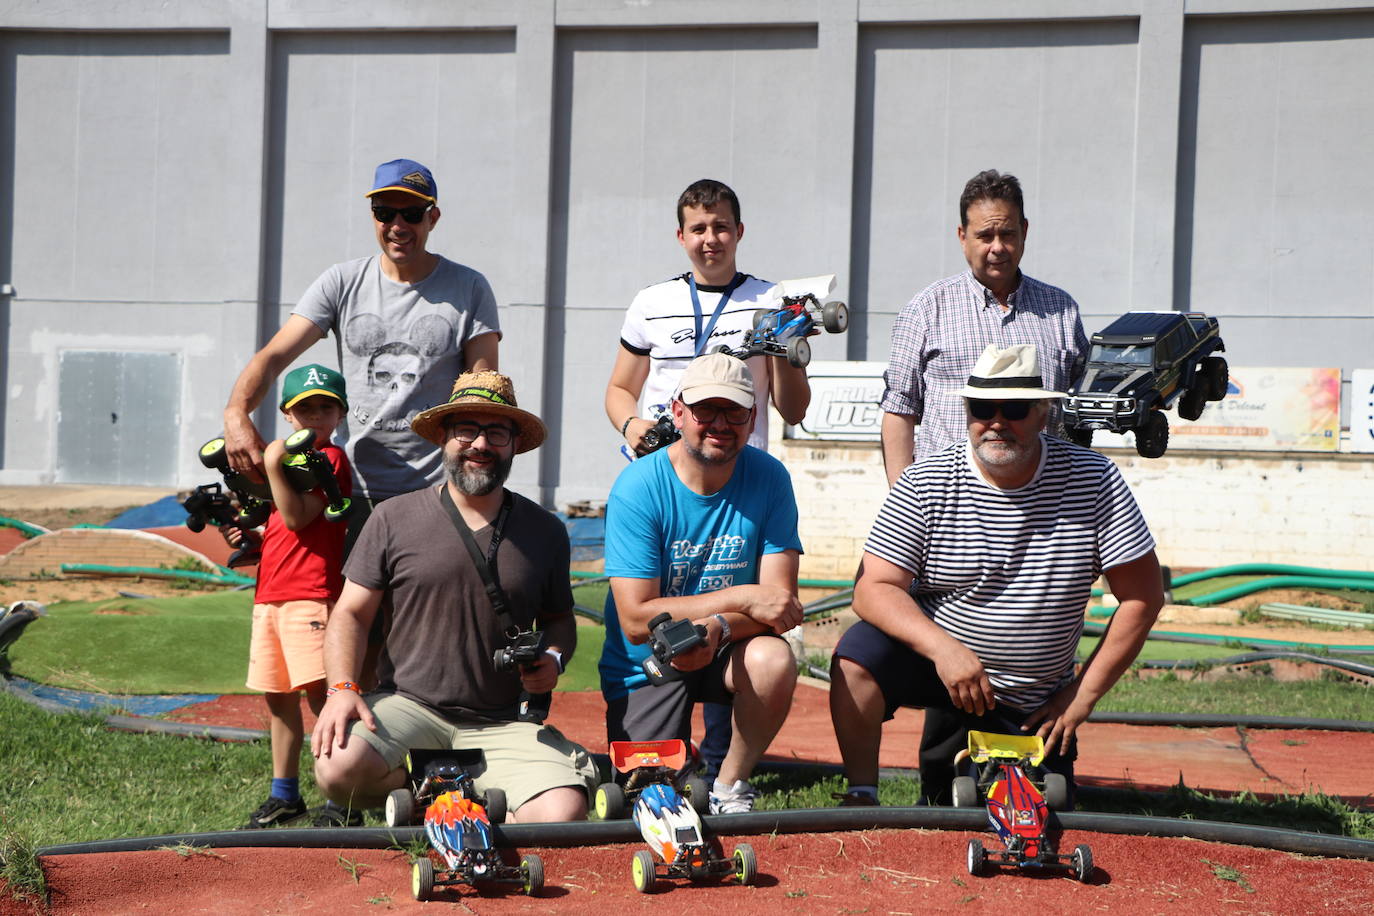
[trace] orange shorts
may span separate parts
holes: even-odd
[[[246,686],[254,690],[271,693],[284,693],[296,691],[325,677],[323,651],[326,622],[332,605],[324,601],[307,599],[255,605],[253,609],[249,664]]]

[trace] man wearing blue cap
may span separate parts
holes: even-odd
[[[357,532],[373,503],[437,483],[444,477],[440,450],[411,431],[410,420],[421,411],[446,400],[451,380],[466,371],[497,368],[499,329],[496,301],[486,278],[478,272],[427,250],[428,236],[440,218],[435,179],[429,169],[414,160],[398,159],[378,165],[368,197],[380,254],[333,265],[309,287],[282,328],[252,359],[236,381],[223,415],[230,466],[252,477],[261,471],[264,440],[250,418],[276,377],[314,343],[333,331],[340,368],[350,391],[350,408],[336,435],[355,471],[354,512],[349,529]]]

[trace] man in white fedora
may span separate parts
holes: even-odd
[[[1164,601],[1152,536],[1119,472],[1104,456],[1044,434],[1051,401],[1064,395],[1044,387],[1035,346],[1024,344],[1001,349],[989,345],[977,361],[965,386],[952,394],[962,399],[968,438],[904,469],[883,504],[866,544],[852,605],[860,620],[843,635],[832,661],[831,713],[849,781],[844,805],[875,804],[881,725],[900,705],[926,710],[919,760],[923,796],[929,804],[948,804],[956,752],[966,746],[968,730],[1041,735],[1048,749],[1047,768],[1064,774],[1072,788],[1076,728],[1135,659]],[[1103,573],[1120,604],[1099,647],[1077,673],[1075,657],[1092,584]]]
[[[368,520],[344,568],[345,583],[326,632],[324,651],[328,696],[312,736],[316,780],[330,801],[353,810],[376,807],[405,780],[404,758],[411,748],[482,749],[486,765],[472,772],[478,790],[504,789],[513,822],[584,819],[597,772],[587,752],[530,714],[521,694],[537,697],[553,689],[576,645],[567,530],[552,513],[503,487],[515,455],[539,447],[548,433],[538,417],[518,407],[509,378],[491,370],[461,374],[448,402],[419,413],[412,422],[413,431],[441,448],[447,479],[442,484],[385,500]],[[387,592],[393,602],[378,668],[378,687],[364,696],[358,686],[367,634]],[[534,662],[498,666],[494,657],[520,630],[541,632],[544,650]]]

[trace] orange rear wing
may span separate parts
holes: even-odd
[[[610,759],[616,770],[623,773],[644,767],[654,767],[663,766],[675,771],[682,769],[687,759],[687,748],[685,742],[679,739],[656,741],[615,741],[610,744]]]

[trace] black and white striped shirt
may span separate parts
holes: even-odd
[[[880,510],[864,550],[914,573],[911,593],[924,613],[981,658],[999,702],[1027,710],[1037,708],[1072,675],[1074,659],[1093,582],[1103,571],[1144,556],[1155,545],[1133,497],[1115,466],[1100,454],[1042,435],[1042,462],[1033,480],[1018,490],[1001,490],[988,483],[974,467],[969,442],[959,443],[905,469]]]

